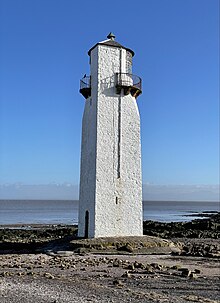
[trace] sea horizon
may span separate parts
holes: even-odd
[[[171,199],[161,200],[159,199],[155,200],[151,199],[145,199],[141,201],[144,202],[182,202],[180,203],[186,202],[190,202],[209,203],[220,203],[220,199],[219,201],[215,200],[183,200]],[[47,199],[49,198],[45,199],[27,198],[21,198],[17,199],[11,198],[0,198],[0,202],[3,201],[79,201],[79,199]]]
[[[51,199],[47,200],[25,199],[0,199],[0,225],[15,224],[65,224],[69,225],[78,223],[78,208],[79,200],[58,200]],[[203,213],[210,213],[219,211],[219,201],[161,201],[143,200],[143,220],[150,220],[164,222],[171,222],[190,221],[197,218],[202,218],[195,215]]]

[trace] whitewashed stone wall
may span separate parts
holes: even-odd
[[[85,237],[85,214],[87,210],[89,213],[89,218],[88,235],[90,238],[94,237],[95,223],[95,217],[96,175],[96,157],[97,135],[97,97],[98,75],[98,71],[97,66],[98,62],[97,49],[94,49],[91,55],[91,66],[94,68],[91,68],[91,75],[92,95],[85,101],[85,105],[82,123],[82,130],[81,153],[81,158],[80,181],[79,209],[78,232],[78,237]]]
[[[85,211],[89,210],[89,237],[126,236],[137,236],[142,235],[142,191],[141,168],[140,125],[140,118],[135,98],[130,95],[125,96],[116,94],[115,81],[117,72],[126,72],[126,50],[124,49],[102,45],[97,45],[91,52],[91,64],[92,96],[86,102],[83,120],[81,165],[80,200],[79,215],[79,236],[84,236],[85,230]]]

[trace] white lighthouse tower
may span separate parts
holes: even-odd
[[[136,100],[141,91],[141,78],[132,75],[132,59],[134,52],[115,41],[115,37],[111,32],[106,40],[98,43],[89,50],[91,76],[85,76],[81,81],[80,92],[86,98],[82,124],[81,166],[80,183],[79,212],[78,237],[90,238],[126,236],[143,236],[142,198],[141,154],[140,133],[140,118]]]

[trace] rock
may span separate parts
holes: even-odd
[[[123,247],[122,251],[123,249],[124,251],[132,253],[134,250],[132,246],[128,243],[124,246]]]
[[[123,277],[130,278],[131,276],[131,274],[127,271],[121,276]]]
[[[207,213],[207,214],[201,213],[203,214],[196,214],[196,216],[201,216],[202,217],[207,216],[207,218],[196,219],[192,221],[188,222],[173,222],[169,223],[150,221],[144,221],[143,228],[144,226],[144,235],[157,236],[164,238],[180,238],[184,237],[189,238],[211,238],[218,239],[220,236],[220,212],[214,214]],[[179,252],[174,252],[177,254]]]
[[[162,270],[162,265],[161,265],[157,263],[151,263],[150,265],[155,269]]]
[[[148,263],[145,267],[145,269],[147,272],[148,273],[153,273],[154,271],[153,272],[153,267],[150,265]]]
[[[113,267],[119,267],[119,260],[115,259],[112,264]]]
[[[120,287],[124,286],[124,285],[121,280],[117,279],[113,280],[113,285]]]
[[[199,274],[202,272],[198,269],[196,269],[195,268],[194,273]]]
[[[84,256],[88,251],[87,249],[83,247],[80,247],[76,249],[75,248],[74,252],[79,254],[80,255]]]
[[[74,253],[71,251],[56,251],[56,254],[60,256],[65,257],[72,256]]]
[[[129,264],[126,268],[126,269],[133,270],[135,269],[135,267],[133,263],[131,264]]]
[[[135,261],[133,265],[134,265],[134,268],[140,268],[140,263],[136,261]]]
[[[62,263],[59,267],[63,270],[67,267],[63,264]]]
[[[180,255],[181,253],[181,249],[177,247],[172,247],[171,250],[171,254],[176,255]]]
[[[55,252],[54,252],[50,250],[45,250],[47,251],[44,251],[46,255],[50,256],[54,256],[52,257],[56,256]]]
[[[188,268],[181,268],[178,270],[182,272],[181,276],[182,275],[183,277],[187,277],[190,276],[191,272]]]
[[[10,273],[6,271],[1,273],[0,272],[0,276],[7,277],[5,276],[10,276]]]
[[[145,269],[146,265],[143,263],[135,261],[133,265],[135,267],[133,268]]]
[[[171,267],[171,269],[178,270],[180,267],[180,265],[175,265]]]
[[[44,277],[45,277],[49,279],[54,279],[54,276],[51,274],[47,272],[45,274],[44,272]]]
[[[195,279],[199,277],[193,272],[191,272],[188,276],[191,278]]]

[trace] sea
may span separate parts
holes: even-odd
[[[70,225],[78,223],[78,206],[79,202],[75,200],[72,201],[68,200],[0,200],[0,225],[27,224],[65,224]],[[205,214],[220,211],[220,202],[198,202],[183,201],[185,202],[177,201],[143,201],[143,214],[144,220],[152,220],[162,222],[167,222],[190,221],[197,218],[201,218],[201,213]]]

